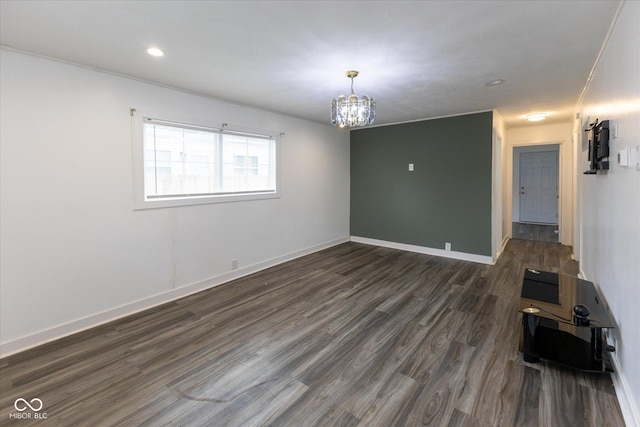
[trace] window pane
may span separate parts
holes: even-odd
[[[252,192],[256,193],[275,192],[275,139],[248,135],[226,134],[212,131],[146,122],[144,126],[145,195],[147,199],[152,198],[199,197],[207,195],[217,195]]]

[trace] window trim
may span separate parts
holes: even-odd
[[[226,123],[222,127],[218,126],[200,125],[157,119],[154,115],[137,113],[132,107],[131,115],[132,158],[133,166],[133,210],[139,210],[210,204],[271,199],[280,198],[280,145],[283,134],[271,131],[259,130],[236,126],[232,129],[228,129]],[[150,122],[167,126],[174,126],[180,128],[209,131],[222,134],[248,136],[274,140],[275,152],[275,191],[246,191],[230,193],[215,193],[188,195],[177,195],[173,197],[145,197],[143,124]]]

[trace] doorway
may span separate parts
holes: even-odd
[[[532,147],[514,147],[513,170],[514,195],[513,200],[512,237],[518,239],[551,242],[558,242],[559,188],[559,144],[551,144]]]

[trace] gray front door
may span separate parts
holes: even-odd
[[[520,221],[547,224],[557,224],[558,220],[558,151],[546,151],[544,152],[530,152],[520,153]]]

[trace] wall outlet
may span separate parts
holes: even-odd
[[[414,165],[413,163],[409,163],[408,166],[408,171],[414,171]]]
[[[610,335],[610,340],[609,344],[615,348],[617,349],[617,342],[615,337],[612,333],[612,335]]]
[[[451,251],[451,244],[450,242],[446,242],[445,245],[445,250],[447,251]]]
[[[616,340],[615,334],[609,329],[605,329],[605,336],[607,344],[608,344],[614,347],[615,348],[617,343]]]
[[[232,259],[231,262],[231,268],[232,270],[236,270],[238,267],[238,260],[236,259]]]

